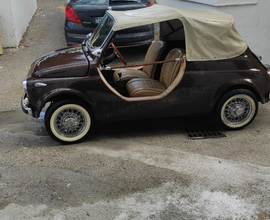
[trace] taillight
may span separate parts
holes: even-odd
[[[80,23],[81,23],[81,22],[78,16],[72,7],[71,7],[67,5],[65,9],[65,12],[67,20],[72,21],[70,22]]]
[[[149,7],[153,5],[151,3],[146,6],[147,7]]]

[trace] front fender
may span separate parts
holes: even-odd
[[[56,97],[65,96],[74,96],[84,100],[85,101],[91,106],[92,105],[94,105],[94,100],[90,97],[83,93],[75,89],[69,88],[58,88],[53,90],[52,90],[42,96],[38,101],[36,105],[36,114],[39,115],[42,109],[45,105],[46,103],[51,101],[55,99]]]

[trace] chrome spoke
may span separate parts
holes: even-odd
[[[86,121],[84,113],[77,109],[73,108],[67,108],[69,109],[65,109],[59,113],[56,117],[54,122],[55,126],[56,129],[59,134],[66,137],[73,137],[77,136],[83,132],[86,126]]]
[[[226,121],[233,124],[239,124],[245,121],[250,116],[251,112],[251,104],[248,100],[244,98],[239,97],[232,100],[226,105],[223,113]]]

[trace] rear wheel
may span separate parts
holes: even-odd
[[[253,93],[248,90],[242,89],[236,89],[238,90],[233,90],[228,93],[221,98],[217,106],[216,111],[216,116],[218,120],[223,126],[224,127],[228,129],[239,129],[243,128],[249,124],[253,121],[257,113],[258,109],[258,102],[256,97]]]
[[[61,143],[68,144],[74,143],[79,141],[83,139],[87,135],[89,131],[92,126],[92,119],[91,115],[90,110],[84,103],[78,101],[70,100],[62,100],[64,101],[59,101],[52,104],[49,108],[46,113],[45,120],[45,126],[48,133],[53,139]]]

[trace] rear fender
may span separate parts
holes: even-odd
[[[266,99],[265,98],[262,94],[264,94],[264,92],[262,88],[257,82],[252,80],[253,79],[246,79],[242,80],[235,80],[227,83],[221,86],[216,92],[214,96],[213,100],[211,104],[212,108],[213,108],[221,97],[225,94],[232,90],[237,89],[245,89],[249,90],[254,93],[255,96],[257,97],[258,101],[262,102],[263,104],[266,103]]]

